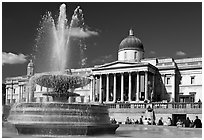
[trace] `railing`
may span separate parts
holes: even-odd
[[[145,103],[119,103],[105,104],[110,108],[142,108],[146,109],[149,106],[153,107],[155,109],[171,109],[169,108],[176,109],[186,109],[190,108],[193,109],[197,109],[202,108],[202,103],[196,102],[198,103],[165,103],[156,102],[152,103],[149,103],[151,104]]]
[[[112,103],[114,104],[105,104],[110,108],[116,108],[116,104]]]
[[[191,103],[191,108],[202,108],[202,103]]]

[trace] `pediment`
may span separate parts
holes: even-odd
[[[108,69],[111,68],[118,68],[132,66],[136,64],[136,62],[128,62],[114,61],[116,62],[107,63],[103,65],[98,66],[97,68],[99,69],[108,68]]]

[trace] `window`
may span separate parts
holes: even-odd
[[[124,54],[124,58],[126,61],[127,57],[127,52],[125,52]]]
[[[195,76],[191,76],[191,84],[195,84]]]
[[[33,97],[33,102],[36,102],[37,100],[36,96],[34,99]]]
[[[134,54],[134,59],[136,59],[137,53],[136,51]]]
[[[40,85],[40,91],[44,90],[43,89],[42,85],[41,87]]]
[[[170,77],[167,77],[166,79],[166,83],[167,85],[171,84],[171,80]]]
[[[43,102],[43,97],[40,97],[40,102]]]
[[[179,95],[179,102],[194,102],[195,100],[195,96],[193,95]]]
[[[178,84],[182,84],[182,77],[180,77],[180,83]]]
[[[26,86],[24,86],[23,90],[24,88],[24,92],[26,92]]]

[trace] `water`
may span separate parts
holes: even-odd
[[[55,20],[52,15],[51,12],[47,12],[42,18],[42,20],[38,29],[38,34],[36,40],[36,45],[34,49],[34,58],[35,68],[37,72],[58,71],[63,71],[66,69],[70,68],[72,62],[77,63],[79,63],[81,67],[85,66],[85,62],[86,58],[84,54],[85,49],[86,51],[86,46],[84,40],[85,36],[81,35],[83,34],[87,34],[86,32],[86,28],[82,11],[79,6],[74,10],[74,13],[70,21],[68,19],[66,13],[66,5],[62,4],[59,9],[59,15],[57,19]],[[79,58],[76,58],[72,59],[71,56],[76,48],[73,47],[77,47],[78,52],[80,52]],[[77,41],[73,41],[72,39],[73,38]]]
[[[8,137],[18,138],[21,137],[33,138],[38,137],[56,137],[61,138],[59,137],[67,138],[71,137],[72,138],[86,138],[90,137],[91,138],[95,137],[100,138],[115,138],[119,137],[133,138],[202,138],[202,129],[200,128],[178,128],[174,126],[156,126],[132,125],[120,125],[120,127],[116,130],[116,134],[107,134],[92,136],[58,136],[38,135],[33,136],[29,135],[17,135],[17,133],[14,128],[13,128],[7,124],[7,127],[5,124],[4,127],[2,129],[2,136],[3,138]]]

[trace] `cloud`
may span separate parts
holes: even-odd
[[[110,55],[101,56],[92,61],[92,63],[97,65],[98,63],[98,65],[101,64],[107,63],[113,61],[114,60],[113,55],[109,54]]]
[[[9,52],[10,53],[2,52],[2,65],[7,64],[21,64],[26,62],[26,60],[27,62],[26,57],[28,57],[23,54],[17,54],[19,55]]]
[[[156,53],[157,52],[153,51],[148,52],[153,55],[156,54]]]
[[[98,32],[94,31],[91,31],[87,29],[84,30],[80,28],[72,28],[70,31],[70,35],[73,37],[83,38],[87,38],[91,36],[95,36],[98,35]]]
[[[177,51],[176,54],[178,56],[185,56],[187,54],[185,52],[181,51]]]

